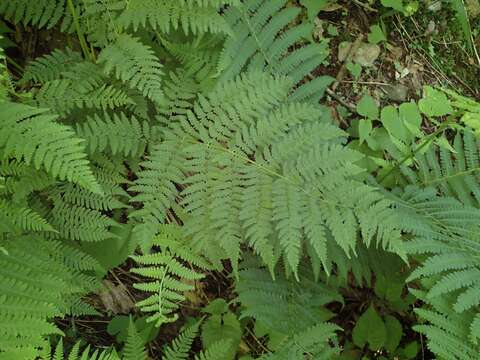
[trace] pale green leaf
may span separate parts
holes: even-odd
[[[377,120],[379,111],[378,106],[375,101],[370,95],[366,94],[362,98],[357,105],[356,109],[357,109],[358,114],[363,116],[371,120]]]

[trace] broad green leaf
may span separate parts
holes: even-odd
[[[387,333],[387,338],[384,347],[389,353],[393,353],[399,345],[403,334],[402,326],[398,319],[391,315],[387,315],[384,319]]]
[[[406,127],[400,119],[398,111],[394,106],[387,106],[382,109],[381,116],[381,121],[391,137],[398,139],[405,143],[409,143],[410,135]]]
[[[395,10],[402,12],[404,11],[403,1],[401,0],[381,0],[382,5],[386,7],[392,8]]]
[[[370,305],[366,312],[360,316],[353,330],[352,337],[353,341],[357,346],[362,348],[368,343],[370,349],[375,351],[381,348],[385,344],[387,337],[387,333],[385,324],[372,305]]]
[[[331,0],[300,0],[301,5],[305,7],[307,10],[307,14],[309,19],[311,20],[315,18],[321,10],[331,3]]]
[[[415,341],[413,341],[408,344],[402,349],[402,354],[404,359],[413,359],[417,356],[419,348],[418,347],[418,343]]]
[[[425,86],[423,98],[419,102],[419,107],[421,112],[430,117],[440,116],[444,116],[452,113],[453,111],[451,104],[447,97],[444,93],[429,86]]]
[[[367,139],[368,139],[372,130],[372,121],[369,119],[364,119],[359,121],[359,134],[360,144],[361,144]]]
[[[377,24],[370,26],[370,32],[368,35],[368,41],[372,44],[377,44],[379,43],[387,40],[383,31],[381,27]]]
[[[202,312],[207,313],[214,315],[220,315],[229,311],[227,302],[223,299],[222,298],[218,298],[209,303],[209,304],[202,309]]]
[[[377,120],[379,111],[378,107],[375,101],[370,95],[366,94],[362,98],[357,105],[356,109],[357,109],[358,114],[363,116],[371,120]]]
[[[404,103],[400,105],[399,109],[399,113],[400,119],[405,126],[409,131],[412,134],[416,136],[422,136],[421,128],[422,118],[417,105],[413,101],[408,103]]]
[[[227,356],[224,360],[233,360],[234,358],[241,340],[242,332],[240,323],[236,316],[233,313],[229,312],[224,315],[212,315],[203,323],[201,337],[204,348],[207,348],[213,344],[221,340],[229,341],[231,345],[228,350]]]
[[[348,62],[346,65],[347,70],[349,70],[349,71],[355,80],[358,80],[360,77],[362,71],[362,67],[360,64],[351,62]]]

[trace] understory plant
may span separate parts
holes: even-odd
[[[440,359],[475,359],[480,351],[480,270],[479,103],[448,90],[426,87],[420,101],[380,107],[367,95],[357,105],[358,116],[347,130],[337,126],[324,102],[324,94],[334,79],[317,71],[329,55],[328,43],[312,41],[312,28],[301,7],[288,0],[11,0],[0,2],[1,22],[23,36],[32,31],[56,37],[35,59],[17,64],[13,56],[21,50],[19,42],[0,52],[0,359],[211,359],[412,359],[428,352]],[[97,301],[117,268],[131,282],[127,292],[135,302],[121,321]],[[85,336],[74,336],[77,319],[106,322],[118,341],[98,348]],[[214,296],[206,288],[222,276],[229,282],[224,296]],[[422,126],[426,121],[435,128],[428,134]],[[162,346],[149,346],[160,337]],[[254,338],[256,348],[245,345]]]

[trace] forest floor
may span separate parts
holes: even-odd
[[[333,118],[346,130],[355,114],[356,105],[363,94],[368,93],[379,103],[403,102],[421,97],[422,85],[433,84],[445,85],[473,98],[480,99],[480,60],[475,53],[466,50],[460,29],[451,20],[453,15],[447,8],[434,11],[421,10],[408,17],[394,12],[386,12],[358,1],[337,1],[322,12],[313,20],[314,28],[313,37],[315,41],[328,43],[329,53],[324,64],[315,70],[314,76],[329,75],[336,80],[327,91],[327,103],[331,108]],[[115,341],[115,334],[108,326],[113,315],[121,316],[135,310],[134,303],[141,299],[141,293],[133,289],[134,275],[128,271],[132,264],[127,263],[109,272],[106,281],[107,293],[92,294],[89,300],[104,316],[57,320],[60,327],[74,339],[84,338],[95,347],[107,347]],[[195,293],[188,294],[189,304],[182,307],[181,321],[163,327],[160,334],[153,329],[149,330],[155,338],[149,345],[150,354],[154,358],[164,344],[174,338],[181,326],[191,317],[199,315],[200,309],[212,299],[223,298],[229,301],[234,297],[229,271],[211,273],[198,285]],[[44,54],[64,43],[77,45],[67,36],[49,31],[30,31],[26,29],[15,29],[14,35],[21,46],[8,53],[12,74],[19,73],[26,62]],[[334,319],[345,328],[352,327],[348,320],[358,310],[355,305],[371,295],[358,287],[357,301],[350,302],[350,306],[338,312],[345,317]],[[251,331],[249,336],[244,337],[241,344],[250,354],[261,353],[262,343]],[[385,31],[380,34],[371,28],[380,25]]]

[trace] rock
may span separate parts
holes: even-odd
[[[479,0],[465,0],[465,5],[467,9],[468,14],[471,19],[475,19],[476,18],[480,15],[480,5]]]
[[[339,44],[338,51],[338,58],[339,62],[344,62],[350,51],[352,44],[351,42],[344,41]]]
[[[407,99],[409,88],[404,85],[400,84],[397,84],[393,85],[389,85],[384,88],[386,92],[386,96],[391,100],[398,102],[405,102]]]
[[[372,44],[363,43],[356,52],[353,58],[354,61],[359,64],[366,67],[371,67],[380,55],[380,48],[378,45]]]

